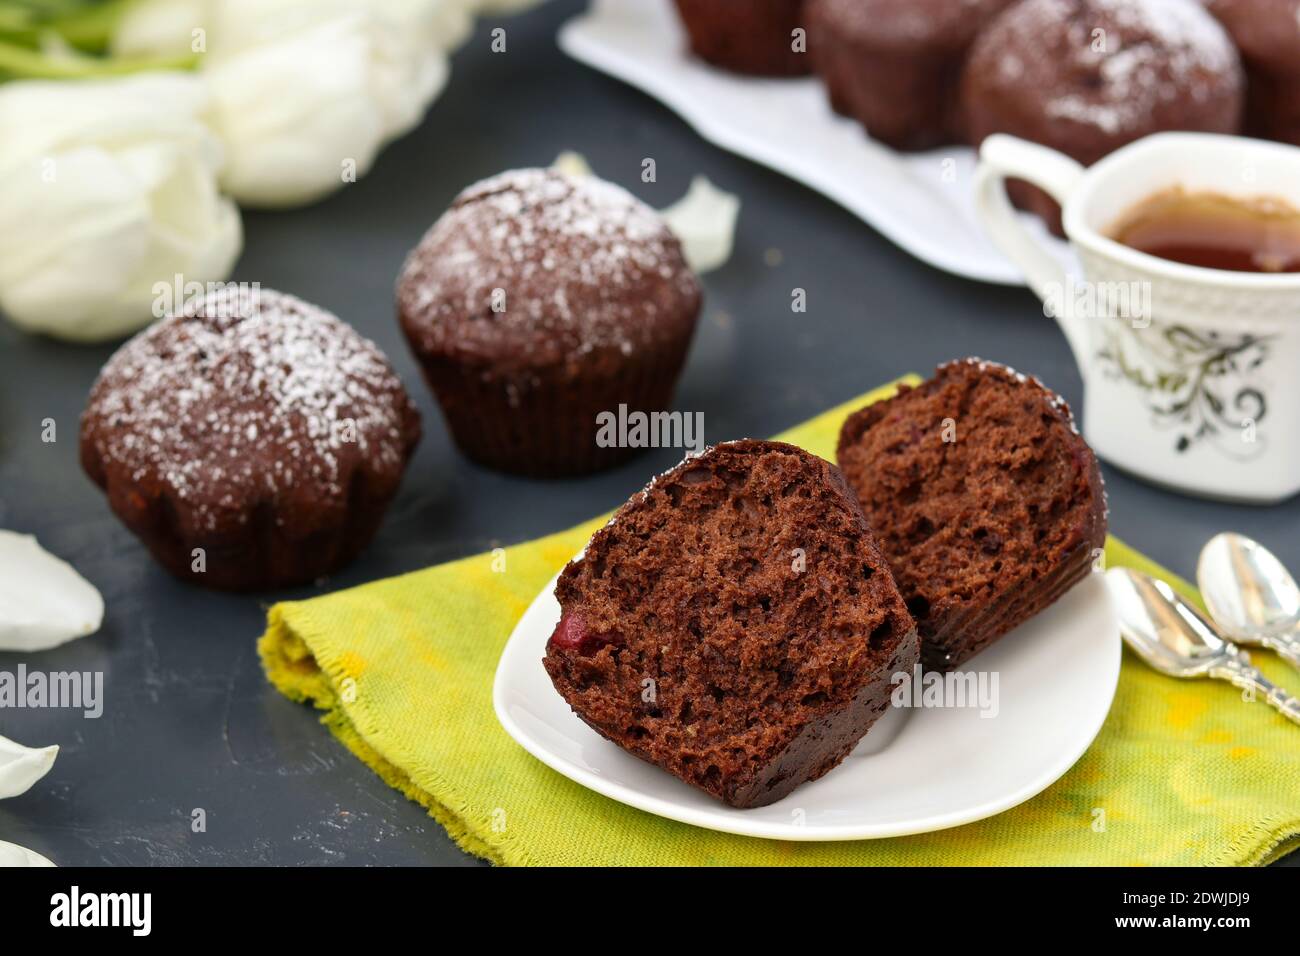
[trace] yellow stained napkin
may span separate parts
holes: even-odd
[[[1036,798],[988,820],[926,835],[844,843],[793,843],[732,836],[662,819],[591,792],[535,760],[506,735],[493,714],[492,687],[497,660],[517,620],[548,581],[605,519],[506,549],[504,556],[480,555],[304,601],[275,604],[259,647],[269,679],[285,695],[324,710],[322,721],[342,743],[390,784],[427,808],[465,850],[501,864],[724,865],[772,864],[1117,865],[1262,864],[1295,847],[1300,836],[1300,731],[1261,702],[1243,703],[1236,689],[1217,681],[1177,681],[1151,672],[1126,649],[1114,706],[1098,738],[1072,770]],[[893,393],[892,384],[777,436],[832,460],[840,424],[851,410]],[[1107,562],[1164,572],[1113,538],[1107,547]],[[1264,652],[1254,656],[1274,680],[1296,684],[1297,676]],[[1188,584],[1163,575],[1191,594]]]

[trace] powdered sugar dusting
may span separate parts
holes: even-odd
[[[294,503],[308,496],[322,507],[343,507],[353,473],[362,467],[397,480],[418,434],[418,417],[402,385],[379,349],[331,314],[291,296],[271,291],[234,287],[196,301],[133,338],[110,359],[93,389],[82,430],[98,455],[104,472],[150,494],[157,490],[172,499],[179,519],[198,531],[247,522],[252,507],[263,502]]]
[[[695,319],[699,288],[682,256],[680,245],[655,211],[619,187],[592,177],[574,177],[552,169],[523,169],[503,173],[468,187],[430,230],[407,260],[398,281],[399,305],[406,331],[422,348],[482,357],[510,356],[526,363],[559,361],[597,349],[614,349],[624,356]]]
[[[1025,0],[1005,13],[977,44],[976,59],[994,59],[993,72],[1002,85],[1042,91],[1047,116],[1093,127],[1112,137],[1143,128],[1161,107],[1187,98],[1194,102],[1211,102],[1241,85],[1239,57],[1225,31],[1196,0]]]

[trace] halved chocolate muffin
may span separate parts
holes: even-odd
[[[718,67],[743,74],[776,76],[794,76],[809,73],[812,67],[804,47],[795,45],[795,30],[802,28],[804,0],[675,0],[682,23],[687,33],[691,50],[698,57]]]
[[[735,807],[770,804],[840,764],[889,703],[892,674],[911,671],[920,650],[915,627],[850,489],[835,466],[790,444],[745,440],[721,444],[687,459],[634,496],[561,574],[555,593],[564,611],[542,662],[557,689],[584,722],[621,747]]]
[[[638,451],[634,448],[605,446],[598,442],[598,415],[621,410],[651,414],[667,409],[693,334],[701,303],[701,290],[676,238],[656,212],[621,188],[591,176],[571,176],[552,169],[524,169],[503,173],[466,188],[431,228],[404,264],[397,286],[398,319],[460,449],[473,460],[493,468],[536,477],[576,475],[615,465]]]
[[[1107,519],[1104,489],[1096,457],[1076,430],[1067,404],[1038,381],[994,363],[967,358],[940,366],[932,379],[852,414],[841,429],[837,457],[892,568],[895,580],[920,628],[923,663],[930,669],[954,668],[1062,595],[1089,572],[1097,549],[1104,547]]]
[[[369,542],[394,494],[421,433],[418,413],[381,350],[330,313],[291,296],[269,290],[235,287],[197,300],[138,334],[115,353],[94,384],[81,422],[80,455],[85,472],[106,492],[112,510],[165,568],[177,576],[208,587],[231,590],[274,588],[310,582],[343,566]]]

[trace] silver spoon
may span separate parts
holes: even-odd
[[[1245,690],[1262,695],[1265,700],[1293,722],[1300,723],[1300,701],[1272,683],[1250,664],[1246,653],[1220,637],[1200,613],[1164,582],[1128,568],[1114,568],[1106,572],[1106,579],[1120,619],[1121,633],[1126,643],[1153,668],[1168,675],[1181,678],[1210,677],[1225,680]]]
[[[1218,534],[1203,547],[1198,563],[1197,580],[1206,605],[1219,628],[1236,643],[1268,647],[1300,669],[1300,588],[1285,567],[1268,549],[1247,537],[1231,532]]]

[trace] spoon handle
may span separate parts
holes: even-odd
[[[1261,642],[1286,660],[1293,666],[1300,669],[1300,634],[1295,632],[1272,636],[1264,637]]]
[[[1210,671],[1210,676],[1229,681],[1237,687],[1255,692],[1263,696],[1264,700],[1293,722],[1300,724],[1300,701],[1270,681],[1245,659],[1241,657],[1229,657]]]

